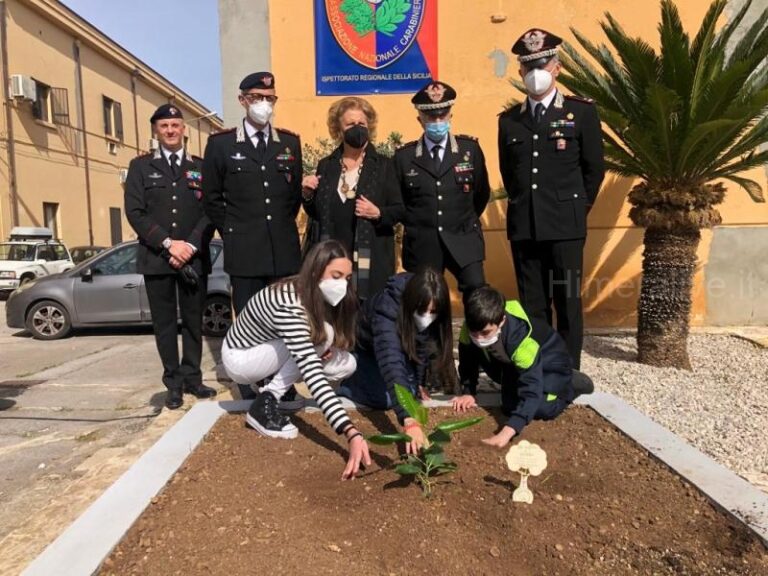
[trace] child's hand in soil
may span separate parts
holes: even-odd
[[[501,448],[505,447],[511,440],[515,436],[516,432],[514,429],[508,426],[504,426],[500,432],[493,436],[487,439],[483,439],[482,442],[488,445],[496,447]]]
[[[473,408],[477,407],[476,398],[470,394],[466,394],[461,396],[455,397],[452,402],[452,406],[455,412],[461,413],[466,412]]]
[[[406,418],[404,422],[404,427],[403,431],[409,436],[411,437],[411,441],[406,443],[406,453],[416,455],[419,451],[426,443],[426,437],[420,424],[414,418]]]
[[[354,479],[362,466],[371,466],[371,460],[367,443],[363,436],[354,428],[352,434],[348,431],[347,436],[352,438],[349,441],[349,455],[346,466],[342,475],[342,480]]]

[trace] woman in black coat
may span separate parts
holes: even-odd
[[[346,97],[334,103],[329,110],[328,125],[330,135],[339,145],[332,154],[319,161],[316,174],[303,177],[303,207],[311,219],[307,234],[307,248],[317,242],[329,239],[339,240],[353,256],[354,273],[353,278],[360,298],[365,299],[383,288],[387,280],[395,271],[394,225],[404,217],[404,210],[400,190],[391,159],[379,154],[371,142],[375,136],[377,117],[375,110],[366,100],[356,97]]]

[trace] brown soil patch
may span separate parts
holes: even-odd
[[[511,503],[511,492],[520,480],[505,467],[504,453],[478,443],[496,429],[496,412],[476,427],[459,432],[447,452],[461,467],[436,487],[432,499],[424,499],[418,486],[401,481],[389,466],[397,456],[394,447],[373,447],[376,462],[362,477],[348,483],[339,481],[346,451],[319,414],[302,414],[293,418],[302,434],[294,441],[265,439],[245,427],[242,416],[225,416],[140,518],[102,567],[101,575],[342,575],[550,575],[768,575],[768,553],[755,535],[717,510],[694,488],[669,471],[589,408],[573,407],[556,421],[530,425],[523,437],[547,450],[549,467],[529,483],[536,497],[532,506]],[[367,434],[392,427],[387,415],[362,413],[354,417]],[[453,417],[448,411],[432,411],[433,422]]]

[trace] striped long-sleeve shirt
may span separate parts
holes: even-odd
[[[268,287],[260,291],[250,299],[226,335],[226,342],[229,347],[235,349],[242,349],[254,347],[272,340],[282,340],[296,363],[310,392],[333,429],[340,434],[351,422],[339,399],[329,384],[320,359],[310,338],[310,326],[306,312],[292,284],[283,284]]]

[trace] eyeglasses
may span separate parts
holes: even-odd
[[[251,103],[266,101],[273,104],[278,100],[278,97],[274,95],[266,95],[258,93],[249,93],[241,95],[250,105]]]

